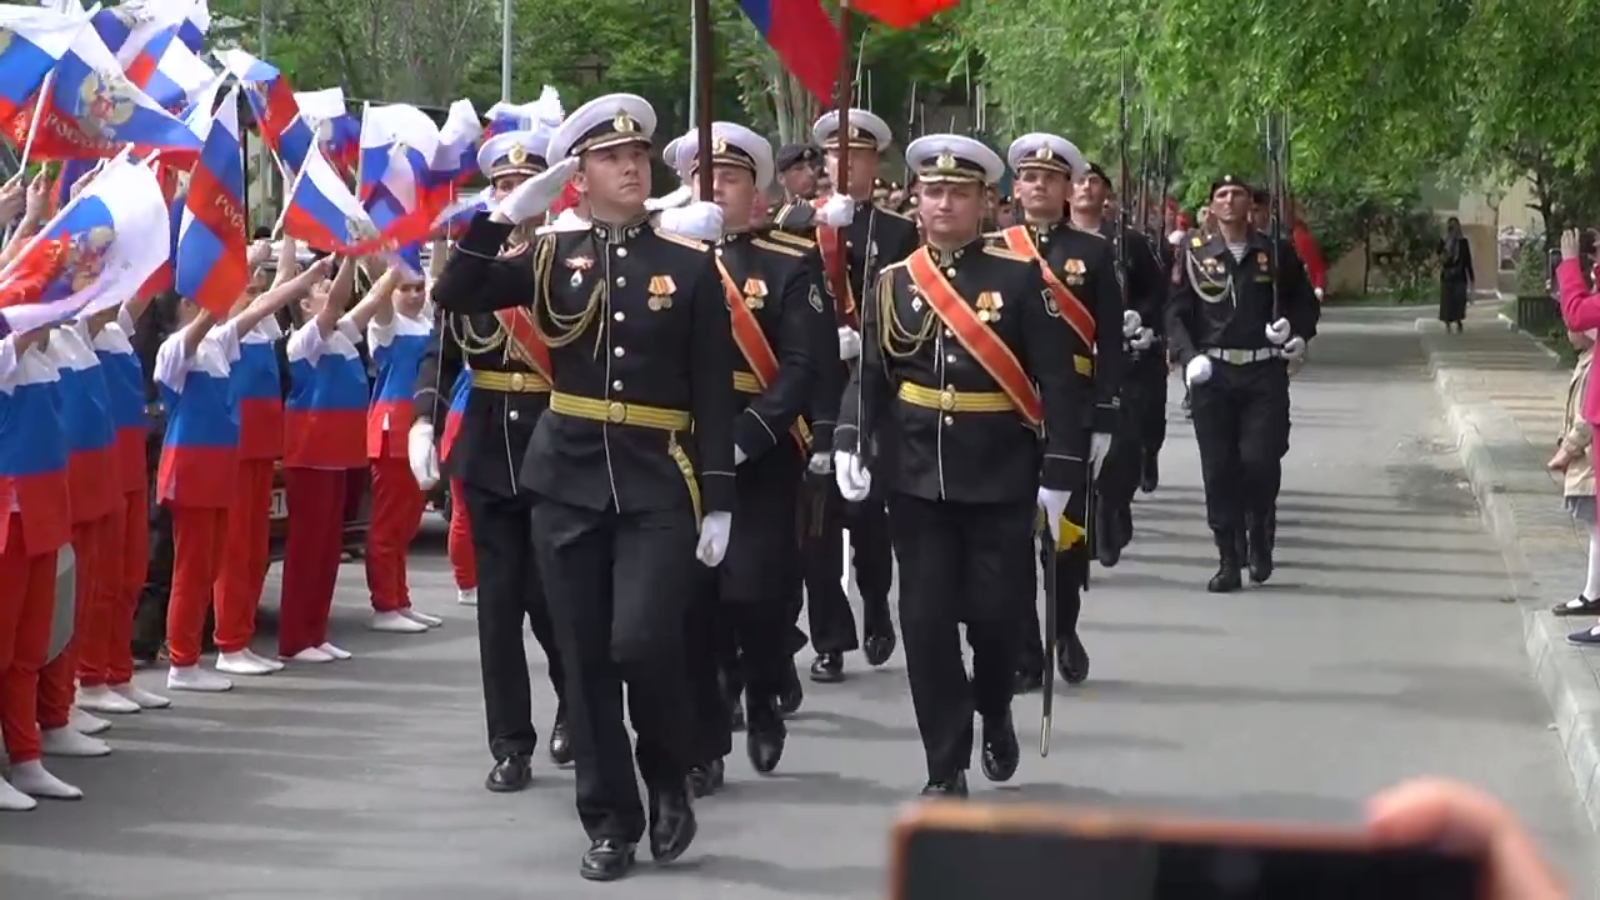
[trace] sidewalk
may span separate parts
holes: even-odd
[[[1416,320],[1433,377],[1483,518],[1502,552],[1523,617],[1526,647],[1536,677],[1554,712],[1554,719],[1579,795],[1593,823],[1600,829],[1600,655],[1568,645],[1565,634],[1596,623],[1588,619],[1558,619],[1547,612],[1552,605],[1571,598],[1585,581],[1587,540],[1564,510],[1560,481],[1544,468],[1561,429],[1570,371],[1536,340],[1514,329],[1488,304],[1477,304],[1462,334],[1446,334],[1437,320]]]

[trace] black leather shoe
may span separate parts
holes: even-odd
[[[881,667],[892,657],[897,645],[897,637],[892,625],[887,624],[880,630],[875,630],[866,636],[863,642],[863,650],[865,658],[869,665],[873,667]]]
[[[921,792],[921,797],[933,799],[965,799],[968,795],[968,789],[965,771],[956,773],[953,778],[943,779],[930,779]]]
[[[1014,694],[1024,694],[1033,693],[1041,690],[1043,686],[1043,673],[1039,671],[1029,670],[1016,672],[1014,686]]]
[[[823,683],[838,683],[844,679],[842,654],[837,652],[819,653],[810,668],[810,677],[814,682]]]
[[[690,767],[687,778],[690,793],[697,799],[710,795],[713,791],[709,764],[697,764]]]
[[[650,824],[649,839],[652,856],[657,862],[666,863],[677,859],[691,844],[697,832],[697,823],[689,794],[684,788],[661,790],[651,788],[649,792],[650,810]]]
[[[746,736],[747,755],[754,769],[761,774],[769,774],[774,771],[782,757],[786,743],[787,731],[785,724],[775,705],[763,710],[753,704]]]
[[[784,715],[791,715],[798,711],[804,700],[804,690],[798,674],[797,665],[792,660],[786,669],[778,696],[778,709]]]
[[[1078,685],[1087,680],[1090,668],[1090,658],[1079,636],[1075,632],[1059,645],[1057,653],[1058,670],[1063,680],[1070,685]]]
[[[491,792],[502,793],[518,792],[528,787],[531,782],[531,763],[529,754],[515,754],[507,757],[497,762],[486,779],[485,787]]]
[[[548,752],[551,759],[557,766],[565,766],[572,762],[573,758],[567,721],[563,715],[558,715],[551,732],[548,747]]]
[[[1016,773],[1020,759],[1020,747],[1009,709],[1003,716],[984,717],[982,728],[983,741],[981,758],[983,773],[992,782],[1006,782]]]
[[[736,698],[730,701],[730,730],[735,733],[745,731],[747,724],[745,712],[742,700]]]
[[[614,881],[625,877],[635,865],[635,845],[615,839],[606,838],[594,841],[582,857],[580,865],[580,875],[583,879],[593,881]]]
[[[1150,454],[1145,457],[1140,482],[1140,490],[1145,494],[1153,493],[1158,487],[1160,482],[1158,454]]]

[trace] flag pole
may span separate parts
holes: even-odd
[[[712,31],[708,0],[692,0],[694,54],[696,83],[692,96],[694,105],[698,144],[697,150],[699,195],[702,201],[712,201],[714,192],[712,123],[713,113],[711,100],[713,80],[712,69]],[[668,165],[675,165],[675,160],[668,160]]]

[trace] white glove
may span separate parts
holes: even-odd
[[[871,477],[861,457],[855,454],[841,451],[834,454],[834,468],[837,485],[844,500],[851,502],[859,502],[866,499],[870,491]]]
[[[1181,244],[1186,235],[1185,231],[1181,229],[1175,229],[1167,235],[1167,240],[1170,245],[1176,246]]]
[[[1200,355],[1195,357],[1186,365],[1184,374],[1186,385],[1190,387],[1207,382],[1212,374],[1212,363],[1208,357]]]
[[[432,424],[424,419],[413,422],[408,434],[408,460],[411,471],[419,487],[426,492],[438,483],[440,477],[436,447],[434,441],[434,430]]]
[[[825,474],[833,471],[833,461],[831,455],[827,453],[813,453],[808,462],[808,470],[814,474]]]
[[[1149,348],[1155,342],[1155,335],[1152,329],[1148,328],[1140,328],[1137,334],[1131,342],[1131,346],[1137,350],[1144,350]]]
[[[1142,318],[1138,312],[1133,310],[1125,310],[1123,320],[1123,336],[1127,338],[1134,337],[1138,332],[1142,326]]]
[[[723,212],[714,202],[697,201],[681,207],[664,209],[659,214],[657,228],[691,240],[706,241],[716,241],[722,236]]]
[[[1105,433],[1096,432],[1091,435],[1090,457],[1093,476],[1098,477],[1102,467],[1109,453],[1112,442],[1112,435]]]
[[[855,209],[854,199],[845,194],[835,193],[827,199],[817,215],[817,219],[823,224],[835,228],[841,228],[850,225],[853,220]]]
[[[503,223],[518,224],[544,214],[559,197],[578,166],[578,159],[574,157],[562,161],[543,172],[526,180],[516,188],[495,207],[491,219]]]
[[[660,198],[651,198],[646,200],[645,206],[648,211],[655,212],[681,207],[690,202],[694,197],[694,190],[686,184]]]
[[[696,558],[708,567],[716,567],[722,562],[726,553],[731,533],[732,513],[724,511],[705,513],[701,522],[699,539],[696,551]]]
[[[860,333],[847,326],[843,326],[838,329],[840,352],[840,360],[845,361],[852,360],[860,356],[862,348]]]
[[[1314,288],[1314,294],[1319,303],[1324,300],[1325,292],[1323,288]]]
[[[1053,539],[1059,544],[1061,536],[1062,521],[1070,498],[1070,492],[1040,487],[1037,493],[1037,503],[1045,511],[1047,524]]]
[[[1285,343],[1281,349],[1284,358],[1291,360],[1299,359],[1305,352],[1307,346],[1305,341],[1300,336],[1293,336]]]
[[[748,459],[748,455],[735,443],[733,456],[735,466],[739,465]]]
[[[1265,333],[1268,340],[1275,345],[1282,345],[1288,340],[1291,334],[1291,326],[1287,319],[1280,318],[1266,326]]]

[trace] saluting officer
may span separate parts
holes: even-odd
[[[1086,433],[1080,381],[1060,360],[1072,358],[1071,332],[1035,261],[1005,249],[986,246],[981,231],[987,187],[1002,178],[1005,164],[981,142],[955,135],[929,135],[912,142],[906,156],[919,175],[920,210],[929,243],[883,273],[863,310],[863,356],[845,396],[836,433],[835,473],[846,500],[865,498],[873,481],[862,452],[873,438],[894,444],[877,474],[888,490],[894,548],[901,567],[899,610],[914,708],[926,755],[928,779],[924,795],[965,797],[972,752],[974,711],[982,718],[982,766],[988,779],[1004,782],[1014,774],[1020,756],[1010,705],[1025,608],[1033,605],[1031,546],[1038,505],[1044,507],[1051,531],[1058,531],[1072,491],[1084,488]],[[959,643],[962,624],[972,651],[972,678],[968,677]]]
[[[518,484],[516,467],[549,400],[549,358],[516,294],[495,298],[503,308],[462,315],[446,310],[460,307],[459,298],[507,288],[488,281],[486,260],[461,254],[441,274],[434,287],[437,340],[420,366],[409,452],[414,474],[424,489],[440,480],[433,425],[448,412],[447,391],[465,366],[470,372],[471,387],[457,436],[444,463],[445,472],[462,483],[479,570],[477,623],[489,742],[496,762],[485,783],[492,792],[516,791],[528,786],[537,733],[532,720],[529,675],[522,630],[526,619],[545,654],[559,707],[548,745],[551,758],[561,766],[572,761],[564,699],[566,670],[554,636],[547,599],[533,559],[528,513],[533,496]],[[503,133],[485,142],[477,158],[497,203],[528,178],[545,170],[549,129]],[[489,255],[505,266],[529,265],[532,222],[507,234]]]
[[[722,211],[723,233],[714,250],[719,285],[729,311],[732,341],[738,350],[731,381],[740,398],[732,426],[741,527],[734,533],[717,578],[718,612],[735,637],[745,694],[747,755],[757,772],[771,773],[781,758],[786,738],[779,702],[792,674],[793,647],[785,645],[795,619],[788,601],[800,583],[799,499],[812,433],[803,415],[810,409],[823,367],[835,368],[835,321],[821,289],[821,263],[813,243],[752,224],[753,199],[773,182],[772,150],[765,139],[744,126],[719,121],[713,125],[714,200]],[[678,150],[678,168],[690,180],[699,172],[698,132],[691,132]],[[720,696],[702,664],[701,703],[715,707]],[[716,709],[709,724],[726,739],[728,713]]]
[[[861,352],[858,300],[886,266],[905,260],[918,246],[917,227],[909,218],[871,202],[880,158],[892,141],[888,124],[869,111],[851,108],[848,112],[849,135],[839,135],[839,111],[830,111],[813,123],[813,138],[825,149],[828,177],[840,189],[825,200],[791,204],[777,219],[783,229],[815,239],[830,293],[837,280],[847,284],[845,297],[834,297],[841,368],[853,367]],[[808,526],[805,556],[805,581],[813,648],[817,655],[810,670],[812,680],[829,684],[843,679],[843,653],[862,647],[871,666],[882,666],[892,655],[897,641],[888,604],[893,566],[884,498],[880,493],[846,505],[831,488],[822,503],[821,522]],[[818,447],[812,454],[810,468],[814,474],[825,475],[832,465],[826,451],[838,410],[832,390],[823,390],[815,412]],[[842,585],[841,530],[849,530],[856,580],[863,599],[862,637],[858,640],[854,616]],[[849,185],[836,183],[840,154],[848,154]],[[838,255],[839,229],[845,230],[845,257]],[[875,448],[863,447],[862,452],[870,457]]]
[[[1093,407],[1080,411],[1091,434],[1089,478],[1098,476],[1121,416],[1118,393],[1125,370],[1124,333],[1138,328],[1137,314],[1124,311],[1117,280],[1114,247],[1100,232],[1075,228],[1065,216],[1074,196],[1074,179],[1090,177],[1090,166],[1073,143],[1056,135],[1036,133],[1017,138],[1008,149],[1008,161],[1014,173],[1014,189],[1026,220],[993,236],[993,242],[1035,261],[1063,321],[1051,324],[1066,328],[1071,351],[1058,359],[1063,370],[1070,366]],[[1058,556],[1056,571],[1057,666],[1068,683],[1080,683],[1087,677],[1090,659],[1077,633],[1082,589],[1088,577],[1091,549],[1080,541]],[[1042,668],[1046,664],[1037,607],[1030,603],[1025,613],[1024,642],[1017,682],[1018,691],[1035,691],[1042,683]],[[1075,491],[1068,515],[1073,522],[1086,525],[1091,491]],[[1040,556],[1057,551],[1048,534],[1040,533]]]
[[[1173,288],[1166,310],[1167,331],[1191,392],[1194,429],[1200,453],[1208,522],[1215,539],[1221,565],[1206,587],[1211,592],[1230,592],[1242,586],[1241,568],[1247,564],[1252,582],[1262,583],[1272,575],[1276,520],[1275,505],[1281,482],[1281,459],[1287,454],[1290,419],[1288,363],[1303,355],[1316,330],[1320,309],[1304,268],[1288,241],[1276,244],[1250,221],[1252,195],[1249,186],[1231,175],[1212,183],[1210,205],[1217,226],[1214,236],[1189,238],[1172,276]]]
[[[441,299],[456,312],[482,312],[524,304],[552,358],[550,412],[539,420],[520,471],[520,483],[538,497],[531,512],[535,551],[549,596],[558,644],[571,673],[566,695],[576,760],[577,809],[592,844],[580,863],[581,877],[612,881],[629,873],[648,821],[638,793],[635,758],[647,788],[650,848],[657,861],[674,860],[690,845],[697,828],[686,781],[696,744],[683,644],[687,608],[697,583],[696,561],[715,567],[727,549],[734,501],[734,343],[714,258],[704,244],[658,231],[645,208],[651,185],[649,148],[657,117],[644,98],[616,93],[586,103],[564,120],[549,144],[553,168],[524,184],[495,209],[473,221],[450,264],[476,267],[482,290]],[[529,258],[500,261],[493,253],[516,223],[544,213],[569,178],[589,203],[589,228],[542,235]],[[720,228],[720,210],[695,202],[685,210]],[[624,683],[637,751],[622,717]]]

